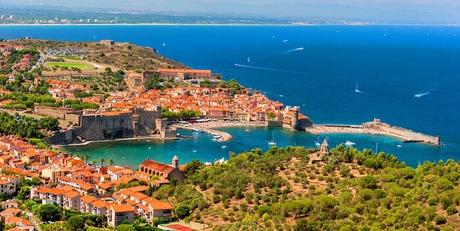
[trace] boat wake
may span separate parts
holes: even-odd
[[[270,68],[266,67],[256,66],[241,64],[236,64],[235,62],[234,66],[244,68],[254,69],[261,70],[270,71],[285,72],[292,73],[291,71],[280,69],[274,68]]]
[[[302,47],[298,47],[300,48],[291,49],[284,52],[281,54],[290,54],[296,52],[302,51],[305,49]]]
[[[415,98],[420,98],[426,96],[430,94],[429,90],[428,92],[420,93],[414,95]]]

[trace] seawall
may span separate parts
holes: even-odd
[[[374,119],[373,121],[364,123],[360,125],[351,125],[329,124],[322,124],[314,125],[305,129],[305,131],[314,134],[321,134],[334,133],[338,134],[342,133],[346,134],[359,134],[382,135],[395,137],[401,139],[405,142],[417,142],[435,145],[441,145],[441,141],[439,136],[433,136],[417,132],[407,129],[395,126],[382,122],[378,119]]]

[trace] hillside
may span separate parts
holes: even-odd
[[[57,41],[30,39],[20,39],[18,40],[9,40],[0,42],[0,45],[9,46],[17,46],[32,47],[43,52],[48,56],[55,56],[59,57],[74,56],[77,54],[81,56],[82,60],[100,65],[106,65],[116,69],[133,70],[154,69],[160,67],[164,68],[173,67],[186,67],[184,65],[168,59],[156,53],[154,49],[152,48],[143,47],[128,43],[119,43],[117,42],[112,45],[105,45],[100,42],[79,42]]]
[[[225,164],[205,167],[198,162],[192,162],[185,168],[189,179],[186,185],[164,186],[155,192],[154,196],[160,199],[168,199],[175,202],[177,215],[186,219],[204,222],[215,230],[392,230],[396,229],[409,230],[458,230],[460,223],[458,212],[460,200],[459,187],[460,165],[453,161],[434,163],[426,163],[416,168],[409,167],[392,156],[381,153],[375,155],[369,150],[360,151],[340,145],[328,155],[322,155],[318,152],[300,147],[274,148],[265,153],[255,150],[235,155]]]

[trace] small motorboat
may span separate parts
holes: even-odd
[[[355,145],[356,144],[350,141],[346,141],[345,144],[345,145],[350,147]]]

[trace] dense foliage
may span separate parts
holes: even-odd
[[[201,113],[199,111],[189,110],[181,110],[178,112],[173,112],[166,108],[162,108],[161,111],[161,117],[173,120],[182,120],[187,119],[196,118],[201,116]]]
[[[15,92],[30,93],[41,94],[41,95],[50,93],[48,91],[49,85],[46,81],[42,80],[36,84],[33,83],[33,82],[35,78],[33,72],[25,72],[23,73],[17,73],[14,79],[11,81],[5,76],[0,76],[0,88],[2,88],[9,91]]]
[[[174,86],[176,84],[174,80],[172,79],[164,80],[166,79],[160,78],[159,74],[155,74],[155,75],[151,77],[148,81],[145,82],[144,87],[145,90],[150,90],[152,89],[157,90],[161,90],[166,88],[170,88]]]
[[[206,87],[210,88],[217,87],[225,88],[229,89],[232,94],[241,94],[244,89],[245,88],[236,81],[237,80],[231,79],[227,81],[223,80],[216,82],[212,82],[208,79],[206,79],[199,83],[201,87]]]
[[[460,165],[453,161],[433,163],[425,163],[414,169],[400,162],[393,156],[381,153],[375,154],[368,150],[360,151],[340,145],[327,156],[322,156],[311,150],[300,147],[274,148],[265,153],[257,149],[234,156],[225,164],[206,167],[195,162],[186,167],[188,178],[186,184],[163,186],[153,194],[156,198],[174,200],[176,215],[185,219],[201,221],[215,226],[216,230],[246,230],[255,228],[262,230],[371,230],[397,229],[410,230],[439,229],[454,230],[459,224],[458,211],[460,203],[459,185],[460,181]]]
[[[16,135],[22,138],[43,138],[44,136],[43,131],[54,131],[58,129],[59,123],[56,118],[47,117],[39,119],[37,119],[30,117],[18,115],[11,115],[4,112],[0,112],[0,133],[4,133],[9,134]]]
[[[18,92],[14,92],[0,97],[0,100],[12,100],[13,102],[7,104],[3,108],[12,109],[16,109],[23,110],[28,108],[33,109],[35,105],[55,107],[59,107],[63,106],[75,109],[75,110],[90,109],[96,109],[100,106],[98,104],[92,103],[83,102],[78,99],[69,99],[62,101],[56,101],[51,95],[45,94],[26,93]]]

